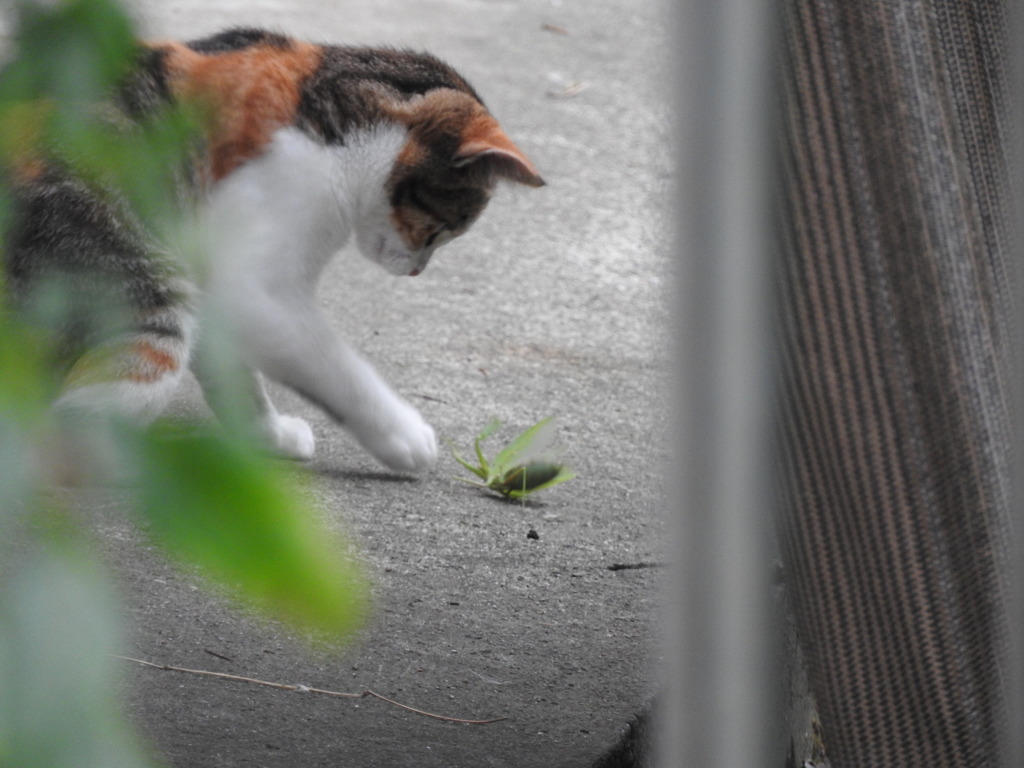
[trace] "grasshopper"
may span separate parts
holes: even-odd
[[[502,425],[498,419],[492,419],[474,440],[474,448],[479,465],[474,465],[465,460],[452,448],[452,455],[463,467],[472,472],[484,482],[478,482],[464,478],[457,478],[467,483],[494,491],[508,498],[521,499],[530,494],[574,478],[575,474],[557,462],[539,457],[545,453],[553,440],[554,425],[550,416],[538,422],[520,434],[489,462],[483,453],[481,443],[493,434]]]

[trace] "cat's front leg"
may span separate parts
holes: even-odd
[[[273,409],[258,425],[275,454],[284,458],[302,461],[311,459],[315,452],[315,439],[312,429],[306,420],[299,417],[279,413]]]
[[[266,392],[262,375],[238,363],[229,367],[209,361],[209,351],[201,348],[194,353],[191,368],[202,388],[206,401],[222,423],[236,424],[255,441],[277,457],[302,461],[311,459],[315,451],[315,439],[312,429],[303,418],[278,413]]]
[[[342,417],[341,421],[365,449],[386,466],[397,471],[419,472],[434,464],[437,458],[437,440],[434,430],[425,420],[417,409],[394,392],[371,367],[365,372],[372,375],[373,382],[366,381],[367,389],[360,397],[362,404],[352,409],[348,418]]]
[[[313,306],[268,299],[248,302],[248,307],[259,307],[259,311],[248,311],[240,331],[244,347],[252,363],[270,377],[290,387],[320,406],[348,429],[362,446],[383,464],[397,471],[418,472],[437,461],[437,442],[435,433],[416,408],[400,397],[348,343],[336,336],[321,313]]]

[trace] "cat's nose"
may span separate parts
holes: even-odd
[[[425,269],[433,253],[437,249],[434,247],[430,247],[421,252],[416,260],[416,266],[413,267],[408,274],[408,276],[416,276],[422,273]]]

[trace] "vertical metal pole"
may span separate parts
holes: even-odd
[[[727,766],[737,768],[778,764],[783,756],[774,753],[770,730],[774,683],[770,650],[773,640],[769,570],[772,554],[773,505],[769,471],[772,384],[771,265],[774,238],[770,225],[772,198],[769,174],[774,143],[775,7],[764,0],[684,0],[680,15],[678,103],[681,168],[676,315],[678,346],[678,457],[682,464],[674,474],[680,517],[678,534],[682,543],[676,639],[681,660],[669,718],[664,766]]]

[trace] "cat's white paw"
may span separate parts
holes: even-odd
[[[272,414],[267,420],[265,427],[272,452],[279,457],[295,460],[308,460],[313,457],[315,450],[315,440],[312,429],[304,419],[292,416],[277,414]]]
[[[403,472],[419,472],[434,464],[438,454],[437,439],[433,429],[411,405],[401,403],[399,408],[392,410],[386,423],[357,436],[370,453],[392,470]]]

